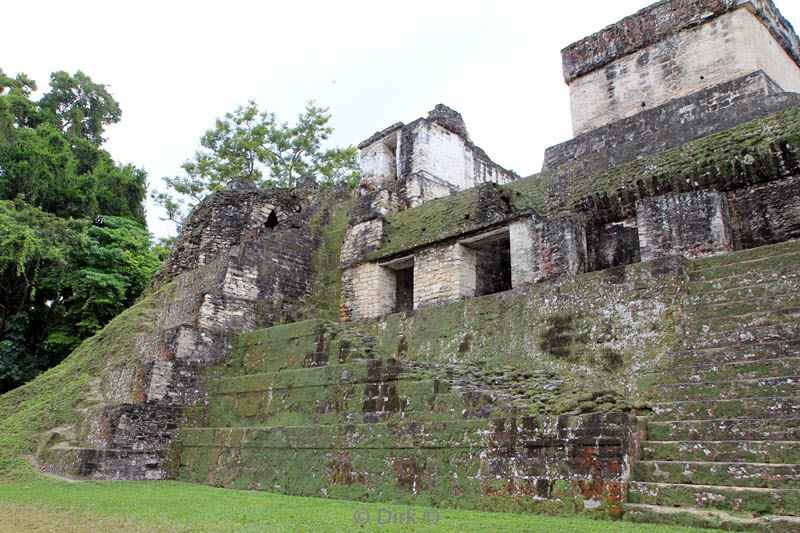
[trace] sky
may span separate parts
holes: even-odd
[[[283,120],[292,121],[310,100],[330,108],[334,130],[330,146],[352,146],[394,122],[411,122],[442,102],[462,113],[473,141],[501,165],[526,176],[539,171],[545,148],[572,138],[568,92],[562,76],[560,49],[652,3],[648,0],[477,1],[467,0],[337,1],[149,1],[23,1],[4,5],[0,67],[8,74],[27,73],[45,90],[51,71],[84,71],[96,82],[105,83],[123,109],[122,121],[108,128],[106,147],[117,161],[146,168],[151,189],[164,189],[161,177],[180,175],[180,165],[194,154],[202,134],[220,117],[251,99]],[[175,234],[174,224],[162,220],[164,212],[147,202],[148,229],[157,237]],[[800,1],[775,0],[785,17],[800,27]]]

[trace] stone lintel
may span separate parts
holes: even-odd
[[[382,267],[394,270],[402,270],[408,268],[413,267],[414,263],[414,255],[410,255],[397,258],[386,261],[378,262],[378,265]]]

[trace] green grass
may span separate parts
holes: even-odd
[[[492,513],[386,504],[365,504],[357,502],[298,497],[251,491],[240,491],[174,482],[86,482],[68,483],[38,476],[27,481],[0,484],[0,531],[38,530],[43,531],[228,531],[254,532],[267,531],[465,531],[574,532],[609,533],[646,532],[685,533],[701,531],[691,528],[596,521],[584,518],[541,516],[526,514]],[[418,526],[374,524],[381,509],[400,513],[412,512]],[[356,511],[364,511],[370,514],[372,523],[362,527],[353,520]],[[435,526],[425,521],[425,517],[434,518],[438,512],[438,522]]]

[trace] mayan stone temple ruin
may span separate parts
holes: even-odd
[[[503,167],[472,142],[462,115],[442,104],[412,123],[392,125],[359,144],[363,180],[357,191],[303,184],[295,189],[256,189],[239,183],[213,194],[194,210],[146,300],[91,340],[99,357],[123,354],[98,375],[72,423],[43,434],[36,462],[43,471],[91,479],[182,480],[224,487],[328,498],[540,513],[570,512],[635,521],[677,523],[750,531],[800,531],[800,188],[800,39],[770,0],[664,0],[563,49],[563,71],[571,99],[574,139],[547,149],[543,171],[526,179]]]

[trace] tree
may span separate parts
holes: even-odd
[[[100,146],[104,140],[102,135],[106,126],[118,122],[122,116],[120,107],[103,84],[94,83],[91,78],[79,70],[73,75],[61,71],[53,73],[50,80],[50,91],[38,102],[42,110],[48,112],[48,119],[56,125],[62,133],[85,138]]]
[[[0,201],[0,392],[31,379],[40,369],[47,368],[50,356],[42,353],[50,318],[59,314],[56,309],[65,280],[71,268],[70,250],[79,247],[82,242],[81,235],[87,223],[83,221],[59,219],[19,200],[15,202]]]
[[[79,70],[74,77],[62,72],[54,73],[51,78],[51,89],[38,102],[29,99],[37,85],[23,74],[11,79],[0,70],[0,199],[13,200],[21,195],[26,202],[58,216],[91,219],[100,214],[128,217],[145,225],[143,201],[146,195],[146,172],[131,165],[118,165],[100,145],[105,126],[118,121],[121,113],[119,106],[103,85],[95,83]]]
[[[37,88],[36,83],[24,74],[19,74],[14,78],[10,78],[0,68],[0,146],[13,140],[16,125],[25,126],[30,126],[38,121],[39,111],[37,105],[30,100],[30,96]]]
[[[161,258],[150,242],[150,235],[139,223],[127,218],[102,216],[91,223],[84,219],[64,219],[44,212],[19,199],[15,202],[0,200],[0,393],[33,378],[39,372],[57,364],[85,338],[94,334],[121,311],[130,306],[147,286],[161,263]]]
[[[294,124],[278,123],[275,114],[260,110],[255,102],[251,101],[216,121],[213,128],[205,132],[200,141],[201,147],[192,159],[182,164],[183,176],[165,177],[164,181],[177,196],[167,192],[153,192],[152,199],[167,210],[167,217],[180,225],[185,215],[185,208],[196,204],[212,191],[221,189],[234,180],[252,182],[261,187],[276,186],[295,188],[299,177],[310,177],[324,185],[346,182],[354,183],[358,175],[355,147],[323,149],[322,145],[334,131],[329,124],[331,118],[327,108],[320,108],[309,102]]]
[[[102,145],[105,127],[118,121],[121,113],[118,105],[106,88],[79,71],[73,77],[61,71],[52,75],[50,90],[37,101],[32,99],[37,85],[22,73],[12,78],[0,71],[0,393],[21,384],[60,361],[85,338],[92,335],[139,296],[165,255],[165,247],[151,244],[146,227],[143,201],[146,194],[146,173],[142,168],[116,163]]]

